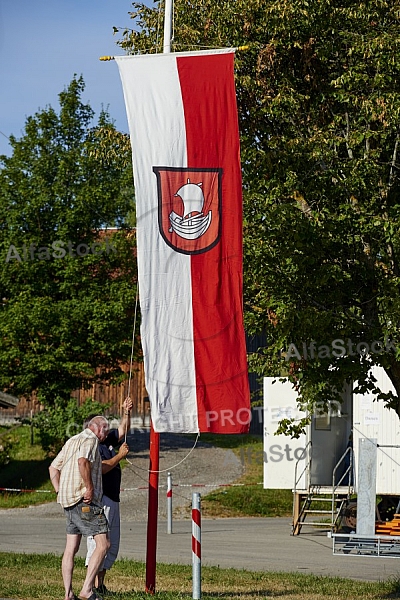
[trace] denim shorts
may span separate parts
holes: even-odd
[[[66,517],[66,530],[67,534],[81,534],[85,536],[93,536],[109,532],[108,531],[108,524],[102,507],[92,504],[84,503],[82,500],[75,505],[64,509]]]

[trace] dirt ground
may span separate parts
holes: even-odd
[[[167,509],[166,495],[167,491],[167,474],[171,472],[173,489],[173,513],[175,517],[184,518],[191,518],[190,510],[193,492],[198,492],[202,495],[208,493],[222,485],[234,482],[244,472],[239,460],[232,451],[213,447],[200,441],[201,435],[198,441],[188,439],[181,435],[165,433],[160,435],[159,494],[159,516],[165,517]],[[123,470],[121,488],[121,516],[126,520],[142,520],[147,518],[147,489],[134,489],[147,487],[149,463],[149,432],[145,430],[138,430],[128,437],[128,443],[132,451],[128,456],[129,461]]]

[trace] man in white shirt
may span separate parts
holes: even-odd
[[[67,539],[62,561],[62,573],[65,590],[65,600],[76,600],[72,587],[72,580],[74,565],[74,558],[79,548],[82,536],[94,535],[96,543],[96,549],[91,557],[87,570],[86,577],[79,596],[82,600],[99,600],[99,597],[93,589],[95,577],[103,561],[109,547],[107,522],[102,505],[102,463],[98,447],[100,442],[104,441],[109,431],[109,425],[107,419],[101,416],[96,416],[89,423],[87,429],[68,440],[51,464],[49,468],[50,477],[54,488],[58,495],[57,500],[64,509],[67,523]]]

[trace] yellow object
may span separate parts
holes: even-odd
[[[101,61],[107,61],[114,60],[114,57],[112,56],[103,56],[98,59]]]

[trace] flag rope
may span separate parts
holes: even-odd
[[[175,468],[181,464],[188,458],[195,448],[197,444],[200,434],[198,431],[196,439],[193,446],[185,457],[184,457],[177,463],[172,466],[169,467],[161,470],[155,470],[145,469],[136,465],[133,464],[129,459],[125,458],[126,461],[132,466],[136,469],[137,469],[148,472],[149,473],[161,473],[169,471]]]
[[[136,328],[137,315],[138,301],[138,283],[137,281],[136,294],[135,306],[134,319],[131,348],[130,365],[129,369],[128,388],[128,397],[130,397],[131,384],[133,365],[134,340]],[[126,423],[124,441],[126,444],[129,422],[129,418]]]
[[[172,484],[172,488],[205,488],[209,487],[213,488],[232,487],[243,487],[264,485],[263,482],[257,482],[253,483],[231,483],[221,484],[217,483],[207,484],[200,483],[188,484]],[[32,489],[16,488],[0,487],[0,492],[10,492],[47,494],[48,493],[56,495],[55,490],[45,489]],[[120,492],[128,492],[148,489],[148,485],[142,486],[124,488],[120,488]],[[162,485],[159,487],[167,489],[167,485]],[[138,468],[137,466],[133,468]]]
[[[134,343],[134,339],[136,327],[137,314],[138,300],[138,285],[137,283],[136,294],[135,305],[134,320],[132,338],[131,350],[130,363],[129,375],[128,384],[128,396],[130,396],[131,382],[132,377],[133,361]]]

